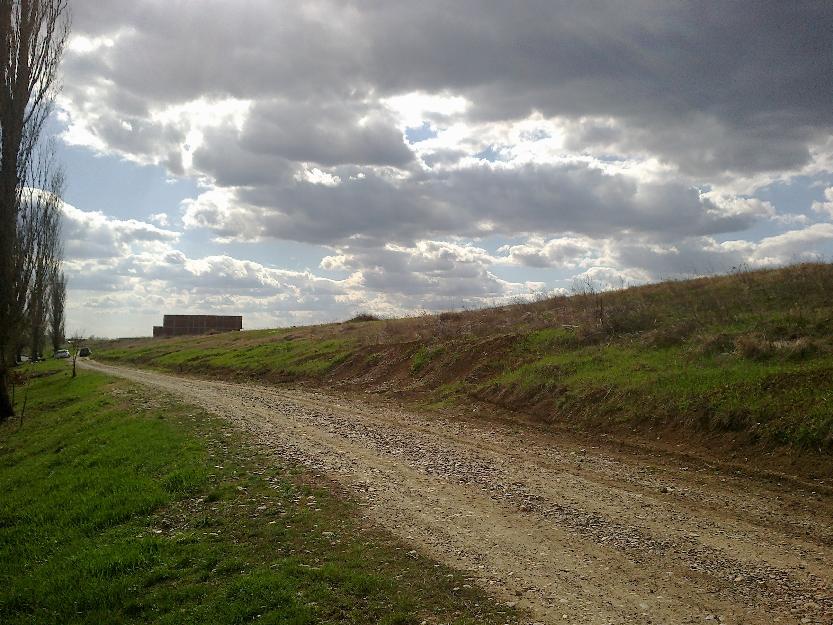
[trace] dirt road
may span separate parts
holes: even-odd
[[[306,391],[190,379],[90,362],[83,366],[161,389],[228,419],[277,455],[297,460],[338,480],[364,502],[370,518],[402,537],[418,550],[465,570],[502,600],[529,610],[534,622],[595,624],[772,623],[833,623],[833,495],[828,487],[750,477],[702,464],[686,467],[676,458],[604,448],[584,448],[569,436],[544,433],[534,428],[417,413]]]

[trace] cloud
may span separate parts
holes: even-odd
[[[301,103],[284,99],[258,101],[250,112],[239,139],[242,148],[257,154],[279,154],[292,161],[329,166],[346,164],[363,165],[386,165],[400,167],[408,166],[414,155],[405,145],[402,134],[396,127],[396,120],[385,108],[372,106],[365,102],[346,101]]]
[[[166,227],[170,225],[170,220],[168,214],[161,212],[163,213],[154,213],[149,216],[150,220],[162,227]]]
[[[340,254],[323,258],[322,268],[351,272],[360,288],[390,297],[403,303],[411,302],[421,308],[438,309],[453,307],[465,304],[474,305],[538,290],[543,286],[536,283],[512,283],[499,278],[489,269],[496,259],[484,249],[468,244],[423,240],[409,246],[390,244],[382,248],[342,249]]]
[[[413,125],[431,113],[431,101],[467,103],[442,109],[439,114],[492,122],[526,118],[535,111],[547,118],[613,120],[606,127],[586,126],[575,138],[579,146],[616,146],[622,152],[650,152],[696,177],[799,169],[811,159],[811,146],[830,134],[833,116],[827,100],[833,74],[828,33],[833,23],[833,11],[821,2],[762,3],[751,14],[741,2],[670,5],[655,0],[625,5],[614,1],[572,4],[534,3],[521,9],[499,2],[346,3],[325,1],[299,3],[255,1],[241,7],[216,0],[199,4],[80,0],[74,10],[76,37],[67,57],[67,88],[77,116],[99,115],[93,131],[125,148],[117,130],[122,120],[133,122],[146,111],[207,98],[253,101],[249,141],[289,159],[323,164],[364,163],[406,164],[409,158],[379,103],[397,104],[396,97],[419,93],[425,105],[399,103],[399,110]],[[160,135],[133,131],[136,150],[153,149]],[[95,60],[87,49],[95,44]]]
[[[512,266],[553,267],[568,271],[563,281],[587,278],[605,289],[671,277],[723,271],[743,265],[764,266],[816,258],[813,250],[833,248],[833,224],[819,223],[764,238],[757,242],[734,240],[720,242],[709,236],[694,236],[659,244],[649,237],[627,239],[589,237],[572,234],[552,239],[529,238],[523,243],[502,246],[494,253],[472,243],[422,239],[411,244],[362,245],[360,240],[336,248],[320,262],[322,270],[336,276],[325,276],[309,270],[287,270],[224,254],[190,256],[176,247],[180,234],[135,220],[120,220],[64,206],[68,253],[66,264],[75,316],[83,316],[86,308],[109,312],[112,321],[102,323],[98,333],[105,333],[108,327],[119,328],[119,316],[144,318],[174,310],[225,312],[244,315],[250,327],[343,319],[358,310],[399,316],[415,310],[439,310],[495,304],[553,289],[543,282],[508,280],[499,276],[501,268]]]
[[[830,243],[833,242],[833,223],[817,223],[802,229],[793,230],[780,234],[764,238],[759,242],[750,246],[752,250],[751,257],[752,262],[758,265],[775,265],[804,260],[819,260],[822,256],[821,249],[826,244],[827,250],[831,249]]]
[[[62,205],[63,215],[62,233],[65,241],[65,257],[70,260],[97,258],[115,258],[123,256],[138,248],[144,250],[159,249],[170,243],[176,242],[180,236],[178,232],[164,229],[135,219],[123,220],[111,218],[100,212],[84,211],[65,203]]]
[[[532,282],[515,283],[497,277],[489,269],[496,259],[485,250],[470,244],[423,240],[410,247],[391,244],[382,248],[348,246],[321,260],[323,270],[340,273],[343,277],[326,277],[311,271],[287,270],[224,254],[192,256],[175,247],[181,234],[135,220],[119,220],[64,204],[64,230],[67,243],[66,269],[76,317],[82,317],[84,309],[106,310],[112,316],[148,316],[174,310],[233,312],[250,318],[249,323],[275,325],[295,321],[318,322],[342,319],[360,309],[383,314],[404,314],[416,308],[431,310],[490,304],[542,290],[544,285]],[[105,333],[108,322],[103,322],[97,332]],[[117,318],[109,322],[119,328]]]
[[[488,163],[480,163],[435,175],[399,179],[372,173],[357,178],[351,170],[336,170],[336,178],[323,178],[323,172],[265,186],[211,189],[184,204],[186,227],[210,229],[217,237],[244,240],[271,238],[339,245],[357,237],[410,244],[415,240],[445,236],[474,237],[497,234],[512,237],[529,233],[577,232],[591,237],[619,233],[650,233],[661,238],[740,231],[773,214],[772,205],[758,200],[712,196],[682,184],[643,182],[625,174],[610,174],[585,164],[529,165],[509,167]]]
[[[555,266],[569,268],[601,262],[601,258],[604,254],[605,242],[595,241],[587,237],[573,236],[568,236],[547,240],[533,238],[521,244],[503,246],[497,251],[505,255],[508,263],[531,267],[551,267]]]
[[[829,218],[833,218],[833,187],[827,187],[824,192],[824,201],[814,201],[812,205],[812,210],[818,213],[828,216]]]
[[[668,242],[657,242],[649,237],[637,237],[628,239],[608,238],[593,239],[574,235],[547,240],[533,238],[521,244],[502,246],[491,260],[496,264],[520,265],[530,267],[553,267],[583,271],[572,274],[579,278],[590,275],[600,282],[609,285],[618,284],[618,276],[623,276],[627,284],[727,272],[744,265],[755,267],[769,267],[804,261],[816,261],[833,252],[833,224],[817,223],[762,238],[758,241],[740,240],[719,241],[709,236],[691,236]],[[600,272],[608,276],[603,280],[599,278]]]

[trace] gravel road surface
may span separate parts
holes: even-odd
[[[369,519],[400,536],[416,550],[467,571],[498,599],[527,610],[534,623],[652,624],[723,623],[732,624],[833,623],[833,490],[829,486],[754,476],[698,462],[689,467],[677,457],[603,447],[586,447],[568,434],[548,433],[532,427],[418,412],[307,390],[199,380],[88,361],[83,367],[126,378],[167,393],[225,418],[277,456],[297,461],[338,481],[364,503]]]

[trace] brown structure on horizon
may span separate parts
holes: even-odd
[[[237,331],[242,330],[242,316],[202,315],[163,315],[163,326],[153,326],[153,337],[165,337],[187,335],[205,334],[218,332]]]

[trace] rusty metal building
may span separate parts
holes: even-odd
[[[237,331],[242,330],[242,316],[204,315],[163,315],[163,326],[153,326],[153,337],[168,337],[172,336],[206,334],[218,332]]]

